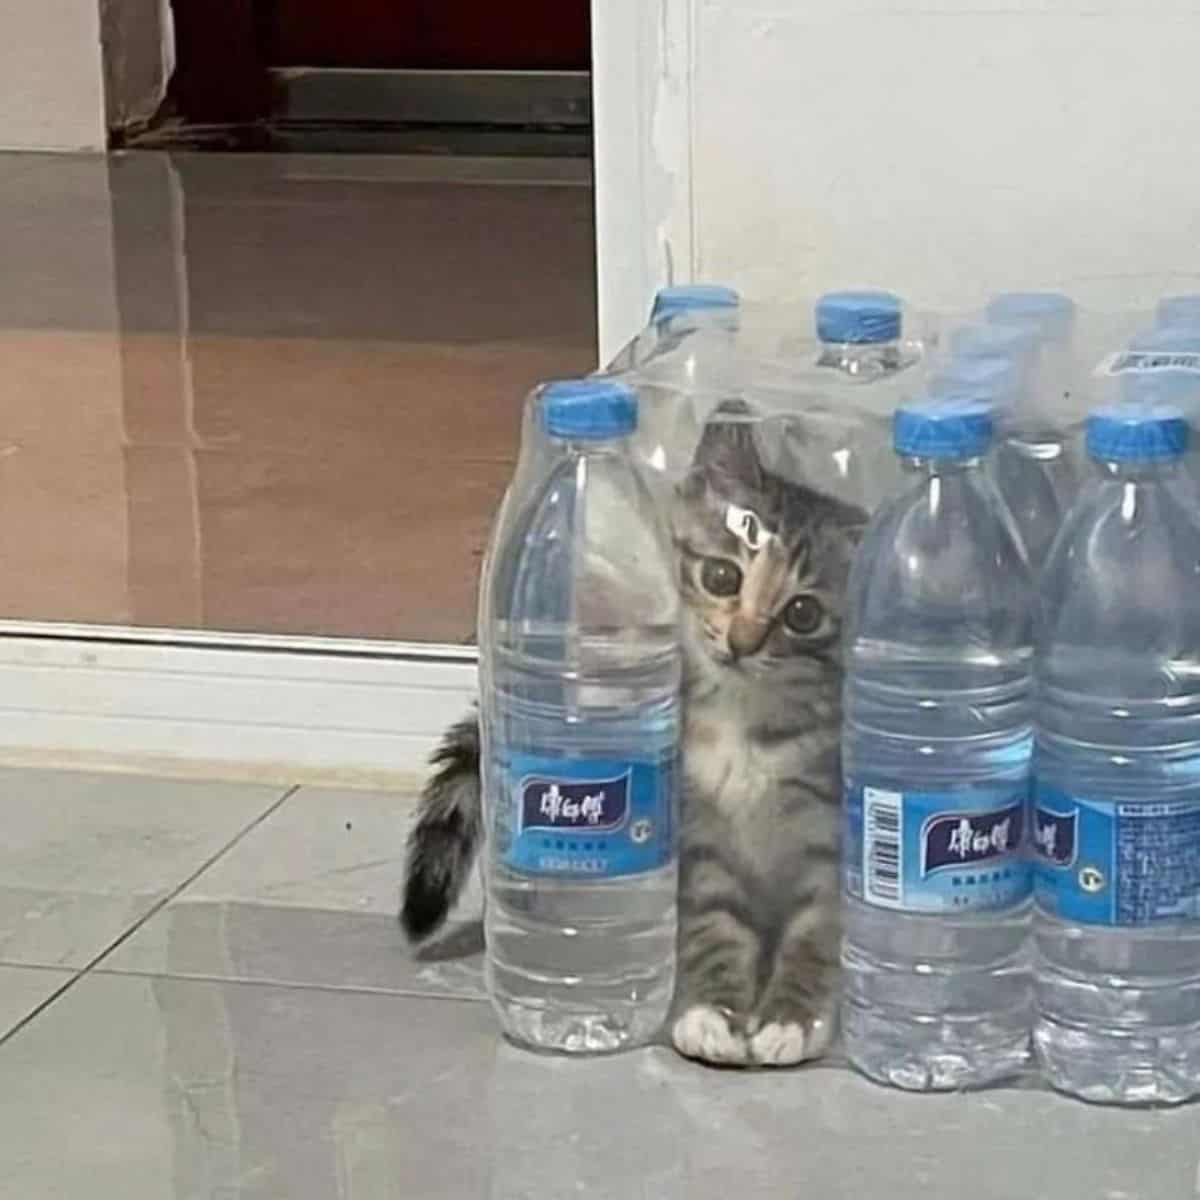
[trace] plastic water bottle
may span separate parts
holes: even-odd
[[[872,290],[827,292],[817,300],[815,314],[817,336],[821,345],[817,365],[836,369],[858,380],[872,379],[900,370],[906,363],[900,342],[902,331],[902,300],[892,293]]]
[[[1116,1103],[1173,1103],[1200,1093],[1200,594],[1200,507],[1180,468],[1189,428],[1177,409],[1132,403],[1095,411],[1087,422],[1087,446],[1096,465],[1046,564],[1041,584],[1038,643],[1036,784],[1032,828],[1036,867],[1036,1052],[1051,1085],[1089,1100]]]
[[[1156,308],[1156,325],[1165,328],[1190,328],[1194,330],[1200,328],[1200,294],[1192,293],[1161,298]]]
[[[1076,316],[1076,307],[1073,300],[1065,294],[1051,291],[1002,292],[990,300],[985,311],[989,323],[1012,327],[1027,327],[1035,330],[1041,341],[1060,346],[1069,346],[1073,336]]]
[[[1078,491],[1080,470],[1071,454],[1065,431],[1075,383],[1073,347],[1076,307],[1070,297],[1054,292],[1018,292],[996,295],[987,307],[987,319],[993,326],[1011,331],[1024,340],[1013,356],[1025,370],[1025,383],[995,449],[993,473],[1022,531],[1030,561],[1036,572],[1042,565],[1063,518]]]
[[[994,406],[998,438],[988,467],[1016,522],[1032,566],[1036,571],[1044,560],[1077,488],[1076,472],[1068,453],[1064,432],[1065,414],[1039,410],[1038,363],[1040,340],[1032,327],[969,326],[956,332],[951,341],[955,356],[941,374],[958,385],[973,387]]]
[[[1200,426],[1200,297],[1180,296],[1163,302],[1159,307],[1160,316],[1164,311],[1173,313],[1175,320],[1184,321],[1188,301],[1196,301],[1195,323],[1167,325],[1139,334],[1130,341],[1129,350],[1140,355],[1152,355],[1150,363],[1127,375],[1120,375],[1122,398],[1132,403],[1168,405],[1179,409],[1192,428]],[[1194,444],[1184,460],[1183,469],[1196,487],[1200,489],[1200,456]],[[1167,357],[1189,365],[1177,369],[1168,366]]]
[[[697,330],[737,328],[741,299],[738,291],[725,285],[696,283],[664,286],[656,292],[646,327],[617,356],[606,369],[606,373],[618,374],[644,367],[646,363],[669,351],[686,335]]]
[[[898,486],[898,471],[890,446],[890,419],[902,396],[902,372],[919,358],[918,350],[903,340],[903,304],[899,297],[889,292],[873,290],[828,291],[817,300],[814,315],[818,341],[817,364],[828,417],[820,422],[815,413],[804,413],[793,421],[782,421],[784,472],[822,491],[839,496],[871,511]]]
[[[983,464],[994,433],[991,411],[984,405],[922,403],[902,407],[895,415],[894,442],[909,477],[904,492],[877,512],[865,535],[850,582],[843,750],[846,824],[844,844],[845,911],[843,1031],[851,1062],[873,1079],[909,1089],[949,1089],[983,1084],[1013,1074],[1027,1061],[1031,1012],[1027,945],[1031,869],[1022,852],[1031,749],[1031,591],[1028,565],[1011,517]]]
[[[938,396],[949,395],[960,397],[960,403],[971,397],[991,410],[995,425],[995,433],[999,438],[1006,422],[1011,420],[1013,410],[1020,401],[1020,394],[1026,383],[1024,364],[1018,360],[1000,356],[965,356],[953,357],[934,374],[931,386]]]
[[[724,383],[734,374],[734,357],[740,322],[740,296],[731,288],[707,283],[664,287],[656,294],[649,325],[623,364],[610,369],[610,374],[625,374],[636,383],[639,399],[639,426],[631,442],[631,451],[661,507],[666,504],[672,489],[689,470],[710,406],[728,391]]]
[[[627,442],[637,423],[637,397],[620,382],[597,378],[550,384],[533,396],[519,466],[490,546],[480,612],[487,904],[485,918],[488,991],[507,1035],[540,1050],[607,1052],[645,1042],[659,1031],[672,1000],[676,928],[676,819],[681,657],[678,636],[678,601],[668,548],[654,505],[630,458]]]
[[[1036,359],[1040,343],[1040,337],[1036,328],[1030,325],[968,324],[955,329],[949,339],[951,354],[958,358],[996,358],[1013,361],[1029,370]]]
[[[740,308],[740,296],[736,290],[726,285],[694,283],[690,284],[665,286],[658,290],[652,308],[650,319],[652,325],[686,314],[705,314],[719,318],[724,314],[735,312]]]

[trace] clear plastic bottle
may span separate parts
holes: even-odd
[[[1163,362],[1120,376],[1121,396],[1125,401],[1145,405],[1163,404],[1179,409],[1193,429],[1200,423],[1200,296],[1178,296],[1159,305],[1160,316],[1165,311],[1179,321],[1185,320],[1188,301],[1195,301],[1195,323],[1164,325],[1137,335],[1130,340],[1129,351],[1152,356],[1168,356],[1188,363],[1188,367],[1170,368]],[[1183,463],[1183,469],[1196,487],[1200,489],[1200,455],[1193,444]]]
[[[740,297],[734,289],[709,283],[663,287],[656,295],[649,324],[630,351],[609,369],[609,374],[623,374],[635,385],[639,396],[639,426],[631,441],[631,451],[661,506],[665,505],[672,489],[688,471],[710,407],[727,391],[727,384],[736,372],[734,358],[740,323]]]
[[[1193,330],[1200,328],[1200,294],[1193,293],[1165,297],[1160,300],[1156,308],[1156,324],[1161,328],[1189,328]]]
[[[830,419],[822,425],[813,414],[778,422],[787,445],[788,472],[820,489],[849,499],[870,511],[895,490],[900,478],[890,444],[891,416],[904,395],[903,372],[920,358],[921,346],[904,341],[903,301],[891,292],[872,290],[847,290],[824,293],[816,302],[814,314],[818,343],[816,364]]]
[[[628,440],[637,425],[637,397],[618,381],[595,378],[547,385],[532,398],[518,470],[489,549],[480,613],[484,804],[487,833],[486,884],[487,983],[493,1004],[509,1037],[536,1048],[568,1052],[608,1052],[645,1042],[658,1032],[672,1000],[676,929],[676,821],[681,656],[678,637],[678,599],[666,540],[655,507],[628,454]]]
[[[985,311],[989,323],[1012,327],[1025,327],[1034,329],[1042,342],[1069,348],[1073,336],[1076,317],[1075,302],[1066,294],[1050,291],[1001,292],[990,300]]]
[[[696,330],[737,328],[742,298],[735,289],[724,285],[698,283],[665,286],[656,291],[647,325],[616,357],[606,368],[606,374],[620,374],[641,368],[658,356],[668,352],[684,337]]]
[[[997,441],[988,467],[1016,522],[1034,571],[1043,563],[1076,489],[1076,471],[1068,455],[1065,436],[1052,413],[1043,413],[1035,420],[1032,415],[1037,405],[1038,336],[1030,327],[970,326],[956,332],[951,342],[955,355],[940,376],[962,386],[974,387],[996,407]]]
[[[1045,1076],[1052,1086],[1090,1100],[1114,1103],[1173,1103],[1200,1093],[1200,592],[1200,508],[1180,466],[1189,431],[1179,411],[1155,404],[1128,404],[1095,411],[1087,422],[1087,441],[1094,468],[1056,543],[1041,579],[1038,627],[1036,784],[1031,833],[1035,853],[1036,1049]]]
[[[704,314],[719,315],[737,311],[741,304],[739,293],[734,289],[725,285],[715,284],[692,283],[688,284],[664,286],[657,291],[653,304],[650,319],[651,326],[685,314]]]
[[[1028,565],[1011,517],[983,464],[994,432],[991,411],[980,405],[926,402],[897,410],[893,437],[909,478],[903,491],[875,515],[865,535],[850,582],[843,750],[846,806],[843,1028],[847,1051],[855,1066],[874,1079],[908,1089],[948,1089],[985,1084],[1016,1072],[1028,1060],[1030,987],[1027,945],[1030,872],[1022,851],[1031,747],[1031,591]]]
[[[889,292],[872,290],[846,290],[825,293],[817,300],[815,312],[816,330],[820,345],[817,365],[833,368],[859,380],[872,379],[898,371],[907,365],[901,343],[903,316],[903,305],[899,297]]]
[[[1017,292],[998,295],[988,304],[987,319],[992,325],[1018,332],[1028,339],[1018,358],[1027,374],[1018,401],[1005,424],[994,455],[993,473],[1021,528],[1034,572],[1042,565],[1065,514],[1078,491],[1080,472],[1065,435],[1066,415],[1072,408],[1071,396],[1076,386],[1074,353],[1075,303],[1067,296],[1053,292]]]
[[[1031,370],[1038,353],[1040,337],[1036,329],[1028,325],[968,324],[955,329],[948,340],[952,357],[973,359],[980,358],[988,359],[999,358],[1017,363],[1027,370]]]

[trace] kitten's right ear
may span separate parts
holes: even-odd
[[[710,415],[693,458],[693,469],[742,482],[752,488],[758,488],[762,483],[763,467],[755,441],[751,408],[739,398],[722,402]]]

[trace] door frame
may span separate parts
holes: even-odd
[[[416,783],[445,725],[461,716],[477,693],[474,647],[106,626],[0,621],[0,761],[11,763],[398,785]],[[599,208],[597,227],[601,342],[605,360],[635,331],[654,288],[667,279],[687,278],[693,263],[689,193],[691,108],[686,56],[690,53],[691,0],[593,0],[593,26]],[[225,83],[242,70],[246,85],[228,92],[242,113],[253,113],[261,97],[257,62],[229,62]],[[228,0],[234,13],[246,18],[250,0]]]
[[[174,30],[175,68],[168,94],[183,122],[194,125],[244,125],[268,120],[288,122],[395,122],[407,124],[490,125],[535,128],[587,127],[591,121],[589,74],[587,70],[357,69],[271,64],[265,51],[270,0],[171,0]],[[121,0],[125,6],[156,3],[160,0]]]
[[[692,188],[694,0],[592,0],[594,137],[599,341],[601,362],[609,362],[637,332],[657,287],[696,278],[695,213]]]

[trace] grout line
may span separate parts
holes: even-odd
[[[277,799],[239,831],[179,884],[149,908],[145,914],[99,952],[49,996],[0,1036],[0,1048],[85,977],[106,957],[120,947],[244,838],[276,812],[287,800],[300,791],[300,785],[296,784],[285,789]]]
[[[0,968],[5,968],[23,971],[35,971],[70,976],[75,974],[80,968],[69,965],[38,962],[24,962],[0,957]]]

